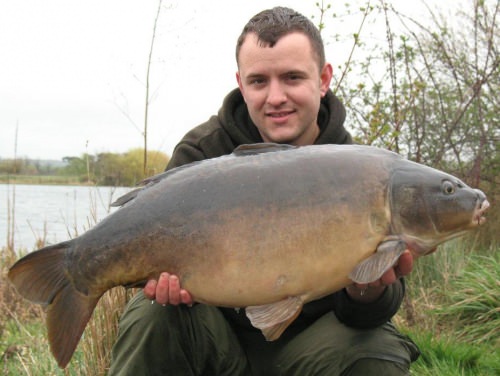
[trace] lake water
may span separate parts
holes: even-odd
[[[120,187],[103,187],[36,185],[24,185],[0,184],[0,247],[7,245],[7,235],[12,232],[12,224],[14,224],[14,243],[15,249],[23,248],[30,251],[34,249],[37,239],[45,239],[47,243],[52,244],[69,239],[84,232],[117,208],[110,208],[109,204],[122,195],[130,190],[130,188]]]

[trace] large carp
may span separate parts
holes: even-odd
[[[10,270],[8,276],[20,294],[30,300],[47,306],[48,335],[51,349],[60,366],[66,367],[97,302],[104,292],[113,287],[139,285],[165,271],[179,275],[182,286],[191,293],[195,301],[218,306],[245,307],[253,325],[261,329],[269,340],[277,338],[299,313],[303,304],[339,290],[355,281],[364,283],[378,279],[408,247],[416,258],[431,251],[439,244],[473,229],[485,221],[483,214],[489,205],[484,194],[448,174],[404,159],[394,153],[373,147],[349,145],[326,145],[295,147],[273,144],[243,145],[230,155],[198,162],[174,169],[147,180],[145,186],[125,195],[116,202],[121,208],[75,239],[40,249],[19,260]]]

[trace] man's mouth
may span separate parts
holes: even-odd
[[[293,113],[293,111],[280,111],[278,112],[268,112],[267,115],[268,117],[275,118],[281,118],[286,117]]]

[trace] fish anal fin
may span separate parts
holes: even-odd
[[[399,239],[389,238],[391,239],[386,240],[379,244],[375,253],[371,256],[357,265],[349,274],[349,278],[356,283],[366,284],[377,280],[390,268],[395,264],[403,252],[406,250],[407,246],[405,242]]]
[[[300,310],[297,310],[293,316],[282,322],[271,327],[265,328],[261,330],[263,334],[267,341],[274,341],[278,339],[293,321],[297,318],[300,313]]]
[[[301,297],[290,297],[274,303],[258,306],[250,306],[246,308],[246,314],[253,326],[261,330],[267,341],[273,341],[279,338],[289,325],[295,320],[302,310],[303,304]]]
[[[76,348],[84,330],[100,297],[93,297],[87,296],[77,291],[72,284],[68,283],[56,296],[48,307],[46,320],[48,332],[48,337],[51,351],[60,367],[65,368],[69,362]]]

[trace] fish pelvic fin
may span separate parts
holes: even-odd
[[[297,318],[301,311],[303,306],[302,298],[297,297],[290,297],[274,303],[258,306],[250,306],[246,308],[246,314],[253,326],[261,330],[267,341],[272,341],[277,340],[290,324]]]
[[[366,284],[377,280],[389,269],[395,264],[403,252],[406,250],[407,246],[405,242],[399,239],[389,238],[391,239],[386,240],[379,244],[375,253],[371,256],[356,266],[349,275],[349,278],[356,283]]]
[[[16,262],[10,269],[8,273],[8,278],[22,296],[31,301],[43,305],[46,309],[47,315],[46,320],[48,331],[48,337],[51,350],[61,368],[66,367],[77,345],[85,327],[100,297],[91,297],[78,292],[67,276],[65,265],[65,255],[72,242],[68,241],[43,248],[27,255]]]

